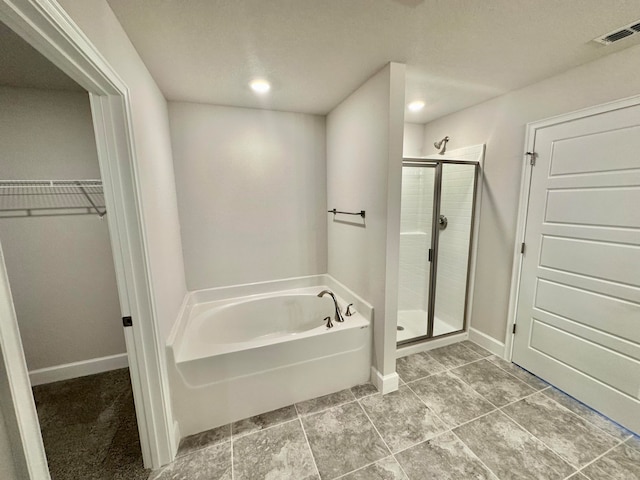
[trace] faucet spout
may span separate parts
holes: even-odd
[[[335,321],[340,322],[344,322],[344,319],[340,310],[340,307],[334,294],[329,290],[324,290],[321,292],[316,296],[321,297],[322,297],[327,294],[330,295],[334,303],[335,311]]]

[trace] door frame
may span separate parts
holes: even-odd
[[[621,99],[532,122],[527,124],[523,156],[526,165],[522,170],[516,233],[513,252],[513,263],[508,312],[508,317],[505,335],[505,343],[504,358],[508,361],[512,360],[513,353],[514,335],[513,331],[517,316],[517,308],[522,269],[523,256],[521,252],[521,246],[524,241],[526,231],[532,171],[534,166],[530,164],[530,156],[527,152],[535,152],[534,148],[537,131],[546,128],[584,118],[638,105],[640,104],[640,94]]]
[[[65,73],[89,92],[100,170],[103,182],[109,229],[122,317],[132,316],[134,325],[124,330],[144,467],[157,468],[173,460],[177,446],[161,338],[157,324],[143,215],[137,158],[132,127],[130,91],[128,87],[69,16],[55,0],[0,0],[0,19]],[[21,344],[14,345],[20,339],[15,316],[3,313],[14,312],[10,296],[0,295],[0,335],[4,366],[9,382],[9,389],[23,453],[31,479],[49,479],[46,465],[40,430]],[[0,267],[0,289],[10,293],[8,285]]]

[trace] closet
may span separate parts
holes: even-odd
[[[127,467],[131,478],[144,478],[131,389],[112,251],[88,94],[4,25],[0,24],[0,152],[0,238],[51,475],[52,479],[93,478],[113,478],[116,470]]]

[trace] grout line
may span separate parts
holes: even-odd
[[[391,449],[380,433],[378,429],[367,413],[363,406],[361,405],[359,401],[357,401],[358,405],[374,429],[381,439],[391,455],[393,455],[393,453]]]
[[[406,385],[407,387],[427,409],[430,412],[446,427],[450,429],[449,427],[449,423],[443,420],[436,412],[432,410],[416,392],[408,385]]]
[[[233,441],[236,441],[249,436],[262,432],[267,431],[274,428],[285,424],[290,423],[298,419],[299,418],[297,415],[296,417],[282,422],[271,425],[268,426],[263,428],[240,435],[236,435]]]
[[[398,460],[395,455],[396,454],[392,454],[392,456],[394,460],[397,464],[407,480],[410,478],[409,476],[402,465]]]
[[[455,437],[457,439],[463,444],[480,463],[481,464],[486,468],[488,472],[494,476],[495,480],[499,480],[498,474],[491,469],[471,448],[471,447],[464,442],[463,439],[458,436],[455,432],[451,431],[451,432]]]
[[[300,416],[298,416],[297,421],[298,421],[300,425],[307,445],[309,450],[314,467],[318,475],[318,479],[320,480],[321,478],[314,454],[309,441],[308,438],[304,425]],[[296,412],[298,412],[297,407],[296,408]]]
[[[344,402],[329,406],[320,410],[307,413],[300,413],[297,407],[298,403],[294,403],[297,412],[299,417],[304,417],[324,412],[330,410],[334,408],[348,404],[358,400],[350,389],[345,389],[351,393],[352,398]],[[315,398],[321,398],[320,396]],[[315,400],[311,399],[307,401]],[[301,403],[306,403],[304,402],[298,402]],[[338,391],[334,393],[339,393]],[[378,393],[380,392],[375,392]]]
[[[490,354],[482,358],[487,358],[494,355],[496,355],[483,347],[472,341],[468,339],[466,341],[470,342],[489,353]],[[464,340],[460,342],[458,342],[458,344],[475,353],[478,355],[484,355],[464,345]]]
[[[520,379],[511,372],[504,368],[498,363],[488,360],[491,357],[487,357],[487,362],[488,361],[506,373],[526,384],[527,383]],[[519,368],[525,373],[540,381],[547,386],[537,390],[539,391],[543,390],[551,386],[549,383],[525,370],[517,366],[514,368]],[[506,362],[505,360],[501,359],[496,354],[491,356],[497,358]],[[531,388],[535,389],[536,387],[531,386],[527,384]],[[510,363],[511,366],[516,364]]]
[[[440,374],[475,363],[482,360],[487,358],[480,358],[467,363],[451,367],[445,367],[442,363],[438,361],[430,355],[429,356],[434,362],[443,367],[443,370],[431,373],[423,377],[418,378],[404,383],[406,384],[413,383],[431,377],[431,376]],[[423,353],[429,354],[428,350],[427,352],[418,352]],[[447,348],[445,347],[439,347],[442,348]]]
[[[579,414],[573,411],[567,407],[563,405],[547,395],[544,395],[547,399],[558,405],[561,409],[565,410],[584,421],[589,425],[594,427],[615,440],[618,441],[621,439],[614,436],[588,419],[587,419],[585,415]],[[591,410],[607,421],[613,425],[618,426],[622,430],[627,430],[623,428],[612,422],[595,410]],[[572,400],[577,401],[556,388],[557,391],[562,394],[565,395]],[[623,441],[627,441],[633,434],[628,434]],[[542,392],[551,388],[555,388],[556,387],[551,386],[541,391]]]
[[[385,459],[394,456],[391,454],[387,456],[386,456],[381,459],[371,462],[356,469],[345,473],[339,476],[332,479],[330,480],[338,480],[344,478],[344,477],[353,473],[364,469],[381,461]]]
[[[514,423],[530,435],[534,439],[571,467],[576,470],[570,474],[572,475],[576,473],[581,468],[571,463],[559,453],[554,449],[550,447],[547,443],[542,440],[532,432],[526,428],[513,418],[504,411],[500,410],[503,415],[504,415]],[[555,473],[561,473],[559,472],[554,469]]]
[[[491,414],[501,411],[497,407],[492,410],[483,414],[480,415],[472,419],[459,424],[453,427],[451,427],[451,430],[454,434],[453,430],[461,427],[480,419]]]
[[[496,407],[501,410],[503,410],[502,409],[512,405],[530,397],[534,396],[539,393],[543,393],[541,392],[547,389],[542,390],[534,392],[522,397],[508,403],[504,405]]]
[[[586,476],[582,471],[587,467],[596,462],[602,458],[615,449],[624,444],[628,440],[622,440],[616,445],[612,447],[586,464],[580,468],[575,472],[565,478],[569,478],[577,473],[582,473],[586,478]]]
[[[230,444],[231,454],[231,480],[235,480],[234,465],[234,449],[233,434],[231,430]]]

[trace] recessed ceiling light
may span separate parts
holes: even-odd
[[[257,79],[250,82],[250,88],[257,93],[262,94],[266,93],[270,90],[271,86],[266,80],[262,79]]]
[[[425,101],[418,100],[412,102],[408,104],[408,109],[411,111],[415,112],[419,111],[423,109],[425,105]]]

